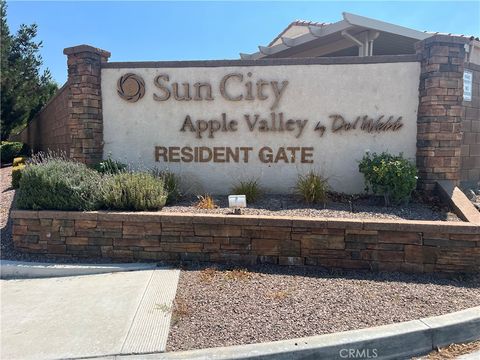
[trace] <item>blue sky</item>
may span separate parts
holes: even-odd
[[[311,2],[79,2],[8,2],[7,17],[11,32],[16,31],[21,23],[37,23],[39,27],[38,37],[44,44],[42,51],[44,62],[60,85],[64,83],[67,77],[66,58],[63,54],[63,48],[86,43],[112,52],[111,61],[230,59],[238,58],[238,52],[256,52],[258,45],[265,45],[293,20],[302,19],[323,22],[333,22],[341,20],[341,13],[345,11],[417,29],[480,36],[480,1],[460,2],[439,1],[407,2],[380,1],[368,2],[359,1]]]

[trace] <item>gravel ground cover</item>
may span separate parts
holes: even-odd
[[[244,270],[223,268],[193,267],[182,271],[173,310],[172,321],[167,347],[167,351],[175,351],[271,341],[343,331],[411,320],[423,317],[440,315],[480,305],[480,280],[478,276],[465,278],[449,279],[433,275],[412,275],[396,273],[347,272],[335,272],[309,267],[284,267],[269,265],[251,267]]]
[[[14,250],[11,237],[11,232],[12,226],[9,214],[12,204],[14,198],[15,190],[11,188],[11,167],[4,167],[0,169],[0,230],[1,239],[0,250],[0,259],[8,259],[20,257],[23,255]]]
[[[421,220],[461,221],[456,215],[443,206],[434,198],[430,204],[415,201],[411,202],[408,206],[395,206],[387,207],[383,206],[383,198],[377,197],[357,197],[352,202],[349,196],[336,195],[334,199],[326,204],[306,204],[293,196],[283,195],[266,195],[254,203],[248,205],[247,209],[242,209],[242,213],[248,215],[264,215],[287,216],[347,218],[364,219],[387,219],[396,220],[400,219]],[[195,206],[196,198],[186,198],[171,206],[165,206],[163,211],[193,213],[210,213],[227,214],[233,212],[228,207],[228,196],[214,196],[215,203],[219,206],[215,209],[200,209]]]

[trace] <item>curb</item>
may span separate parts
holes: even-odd
[[[2,260],[0,260],[0,279],[20,279],[37,278],[60,277],[88,275],[128,271],[149,270],[157,268],[157,263],[136,263],[114,264],[68,264],[46,263]]]
[[[426,354],[438,347],[480,339],[480,306],[449,314],[405,322],[369,328],[295,339],[264,343],[212,348],[188,351],[149,354],[113,355],[100,356],[94,359],[123,360],[135,360],[139,359],[152,360],[177,360],[181,359],[198,360],[296,360],[333,359],[403,359]]]

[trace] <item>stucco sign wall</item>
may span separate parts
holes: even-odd
[[[237,180],[257,178],[268,192],[290,192],[298,174],[314,169],[327,177],[334,190],[351,193],[361,192],[364,186],[363,178],[358,171],[358,162],[367,150],[374,152],[388,151],[394,153],[403,152],[406,157],[414,159],[416,148],[416,127],[420,65],[416,62],[395,63],[332,65],[296,65],[189,67],[119,67],[102,69],[102,90],[104,133],[104,157],[110,156],[138,167],[167,168],[180,175],[188,190],[194,192],[227,193]]]

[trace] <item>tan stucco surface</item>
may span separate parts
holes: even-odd
[[[374,152],[388,151],[394,153],[403,152],[406,157],[414,159],[416,148],[416,126],[420,64],[415,62],[398,63],[334,65],[294,65],[204,68],[102,68],[102,92],[104,127],[104,158],[110,154],[113,158],[130,163],[136,167],[151,167],[168,168],[179,175],[190,192],[228,193],[233,183],[241,179],[258,178],[267,192],[290,192],[298,174],[314,169],[326,176],[334,190],[350,193],[362,192],[364,186],[363,177],[358,171],[358,162],[367,150]],[[177,162],[173,163],[155,162],[154,146],[208,146],[253,147],[248,163],[189,163]],[[259,78],[269,81],[289,81],[276,109],[270,110],[274,95],[271,86],[264,86],[264,93],[269,98],[263,101],[257,100],[228,101],[220,95],[219,86],[222,77],[230,73],[244,74],[243,84],[235,80],[228,83],[228,91],[235,95],[245,93],[244,83],[250,79],[254,84]],[[154,84],[154,77],[168,73],[170,90],[173,82],[189,82],[192,90],[194,82],[210,82],[214,101],[177,101],[172,98],[162,102],[154,100],[153,94],[162,94]],[[365,115],[375,119],[380,115],[402,117],[403,127],[395,132],[367,133],[358,129],[332,133],[330,116],[337,113],[349,121]],[[250,131],[244,118],[244,114],[257,114],[269,120],[271,111],[284,114],[285,118],[308,120],[301,136],[296,138],[297,131],[275,132]],[[196,138],[194,133],[180,130],[187,114],[193,120],[221,119],[221,113],[238,121],[238,130],[234,132],[216,132],[213,138]],[[264,145],[275,150],[281,147],[313,147],[313,164],[291,163],[261,163],[257,153]],[[145,80],[145,96],[136,103],[125,102],[117,93],[117,79],[127,73],[135,73]],[[318,122],[327,127],[322,137],[314,129]],[[247,77],[248,72],[252,73],[251,79]]]

